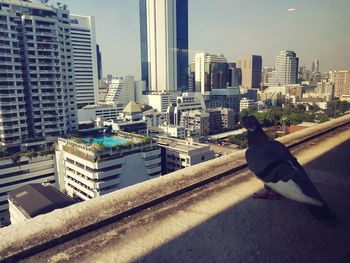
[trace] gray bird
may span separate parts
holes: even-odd
[[[334,220],[336,217],[324,200],[311,181],[308,175],[301,165],[299,164],[297,160],[283,144],[270,138],[264,133],[258,120],[252,115],[241,117],[241,124],[248,130],[248,148],[246,152],[246,157],[249,168],[256,176],[264,182],[267,187],[287,198],[304,204],[313,216],[322,220]]]

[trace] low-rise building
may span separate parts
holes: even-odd
[[[255,102],[256,101],[252,100],[246,98],[244,98],[240,100],[240,112],[245,109],[249,110],[250,109],[255,109]]]
[[[167,114],[164,112],[148,111],[150,112],[144,112],[142,115],[142,120],[146,122],[147,126],[148,129],[152,128],[156,128],[164,125],[167,121]]]
[[[170,137],[184,139],[186,136],[186,131],[184,127],[180,126],[167,125],[165,126],[161,126],[159,127],[166,135]]]
[[[124,103],[119,103],[114,102],[110,103],[100,103],[96,105],[90,105],[86,106],[81,109],[78,110],[78,119],[79,123],[87,122],[96,120],[97,117],[103,117],[103,119],[108,120],[112,120],[117,119],[119,114],[123,111],[124,107]]]
[[[71,198],[59,191],[54,187],[50,185],[34,184],[30,184],[21,187],[8,193],[9,199],[9,208],[10,218],[11,224],[15,224],[35,217],[39,215],[51,212],[51,211],[69,206],[75,203],[74,199]]]
[[[350,103],[350,95],[342,95],[340,98],[341,101],[346,101]]]
[[[60,190],[65,192],[72,197],[77,197],[83,200],[88,200],[149,179],[159,176],[161,172],[161,166],[160,149],[155,140],[146,137],[128,133],[119,132],[118,135],[108,136],[104,136],[102,140],[98,137],[82,138],[78,140],[59,139],[56,151],[56,159],[59,184]]]
[[[161,138],[158,140],[158,144],[161,148],[162,154],[162,174],[165,174],[204,162],[210,160],[214,158],[214,153],[210,150],[210,146],[205,144],[197,143],[190,140],[189,141],[170,138]]]
[[[103,121],[100,126],[111,126],[111,127],[114,132],[118,132],[120,131],[132,133],[137,134],[147,134],[147,124],[144,120],[136,121],[112,120],[108,121]]]
[[[44,151],[39,152],[23,152],[15,154],[11,156],[9,155],[0,159],[0,227],[6,225],[10,224],[10,219],[8,199],[8,192],[9,192],[25,185],[35,183],[48,183],[55,184],[56,179],[55,174],[55,167],[54,156],[52,152]]]

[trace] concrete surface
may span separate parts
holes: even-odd
[[[56,247],[51,251],[46,251],[52,256],[42,257],[33,257],[31,261],[52,261],[67,258],[72,261],[87,261],[94,256],[99,262],[109,259],[102,254],[109,249],[115,252],[116,248],[132,246],[130,250],[124,250],[119,259],[123,262],[139,259],[146,255],[150,258],[157,255],[157,251],[166,258],[173,254],[164,253],[166,247],[177,240],[181,240],[203,226],[209,226],[213,233],[222,233],[211,227],[210,222],[219,222],[214,219],[230,211],[235,215],[237,211],[248,211],[245,216],[239,216],[234,228],[244,223],[247,218],[251,218],[244,227],[251,229],[250,225],[256,223],[262,211],[257,209],[266,205],[258,203],[248,197],[262,185],[259,181],[247,174],[242,173],[238,176],[222,182],[222,188],[217,181],[212,187],[207,186],[208,192],[199,191],[178,198],[178,202],[185,205],[183,209],[174,201],[154,207],[136,216],[142,221],[132,218],[127,218],[107,227],[113,227],[113,231],[93,231],[89,239],[93,242],[88,246],[83,241],[80,246],[78,239]],[[236,153],[225,156],[142,183],[115,192],[105,196],[84,202],[40,216],[22,223],[0,229],[0,261],[9,256],[14,255],[33,247],[53,240],[121,213],[135,206],[172,192],[245,163],[244,156],[244,150]],[[349,123],[350,115],[349,115],[282,137],[281,141],[288,145],[292,144],[340,124]],[[339,166],[339,175],[348,173],[347,158],[339,163],[335,162],[343,156],[349,156],[347,151],[338,157],[331,157],[330,171],[324,160],[320,165],[326,165],[325,169],[316,169],[315,173],[323,174],[324,181],[320,185],[327,190],[332,177],[326,176]],[[160,228],[152,237],[157,241],[138,239],[159,225],[165,227],[164,231]],[[338,137],[322,150],[330,150],[343,141],[343,137]],[[340,189],[349,189],[345,179],[338,184],[338,178],[334,185]],[[175,225],[187,227],[173,232],[176,228],[165,219],[176,221]],[[206,206],[188,206],[192,203],[200,205],[201,201],[206,202]],[[337,204],[342,208],[341,198],[335,196]],[[202,239],[203,235],[185,245],[191,247],[191,243]],[[66,245],[70,246],[73,252],[69,253],[64,249]],[[135,241],[141,243],[128,243],[132,238],[135,234]],[[188,222],[181,220],[189,212]],[[310,154],[316,154],[319,148],[312,150]],[[110,252],[112,262],[117,258]],[[272,203],[278,206],[286,201]],[[232,202],[225,202],[221,204],[221,200],[232,200]],[[226,186],[230,186],[227,191],[221,191]],[[345,191],[340,191],[340,195],[344,196]],[[221,255],[221,250],[217,250],[217,255]],[[300,209],[296,209],[294,213],[299,213]],[[226,226],[222,229],[229,232]],[[284,205],[280,209],[285,212]],[[172,213],[179,216],[171,217]],[[208,255],[210,261],[209,252],[202,255]],[[198,253],[193,256],[202,256]],[[323,145],[324,140],[318,144]],[[163,231],[167,236],[161,235]],[[170,259],[177,261],[176,257]],[[263,216],[262,221],[267,221]],[[278,223],[281,218],[277,218]],[[220,246],[220,242],[216,245]]]
[[[302,205],[285,199],[274,201],[256,200],[250,196],[263,186],[249,171],[242,172],[235,176],[224,179],[131,217],[27,259],[23,262],[185,262],[294,262],[346,263],[350,261],[350,166],[349,162],[350,132],[349,128],[343,128],[341,132],[317,139],[305,145],[299,147],[294,151],[298,159],[306,168],[315,184],[338,216],[340,221],[336,227],[315,220]]]

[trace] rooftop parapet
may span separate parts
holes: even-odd
[[[246,165],[244,154],[244,150],[236,153],[206,162],[186,169],[180,170],[168,175],[123,189],[117,192],[98,198],[74,205],[64,209],[55,211],[49,214],[43,215],[26,222],[13,226],[8,227],[0,230],[0,259],[10,258],[15,259],[45,248],[55,246],[63,240],[69,240],[77,234],[91,231],[111,222],[118,221],[126,215],[136,207],[147,207],[147,205],[154,203],[157,199],[183,192],[183,189],[191,189],[194,185],[203,183],[203,181],[209,181],[226,174],[231,174]],[[285,136],[279,140],[288,146],[300,144],[306,140],[315,137],[335,128],[350,123],[350,115],[349,115]]]

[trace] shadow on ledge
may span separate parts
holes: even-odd
[[[284,199],[277,201],[256,200],[250,197],[193,229],[137,260],[137,262],[267,262],[291,262],[346,263],[350,262],[350,169],[349,158],[350,140],[331,150],[304,166],[311,176],[312,180],[339,218],[339,225],[331,227],[322,222],[315,220],[301,204]]]

